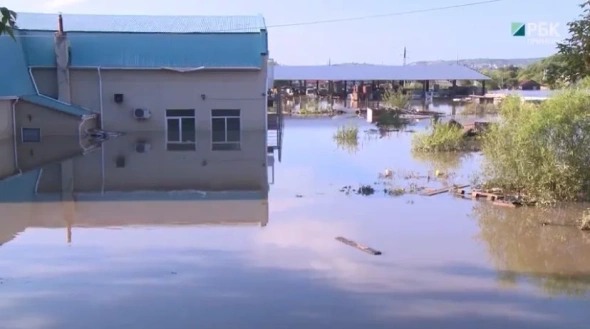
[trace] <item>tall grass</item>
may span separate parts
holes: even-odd
[[[441,152],[464,151],[469,147],[462,128],[458,126],[436,122],[433,125],[431,131],[416,133],[413,138],[412,143],[412,150],[416,152]]]
[[[590,93],[577,89],[570,89],[538,105],[523,103],[515,96],[506,98],[501,105],[501,121],[498,125],[492,126],[483,138],[482,150],[484,155],[481,176],[488,187],[497,187],[532,198],[541,203],[553,203],[557,201],[570,201],[587,199],[590,185],[590,171],[588,167],[590,160]]]
[[[359,135],[358,131],[358,127],[351,125],[345,126],[340,126],[334,135],[334,139],[337,143],[338,147],[346,150],[350,152],[356,152],[358,149]]]

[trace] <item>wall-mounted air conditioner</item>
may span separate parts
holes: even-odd
[[[151,149],[151,144],[145,141],[138,141],[135,145],[135,151],[138,153],[146,153],[150,151]]]
[[[135,119],[142,120],[148,119],[151,117],[151,113],[150,111],[146,109],[142,109],[138,108],[133,111],[133,115]]]

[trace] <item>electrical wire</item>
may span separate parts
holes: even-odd
[[[500,2],[506,0],[485,0],[460,4],[404,11],[381,14],[369,15],[354,17],[329,19],[303,22],[298,22],[281,24],[267,25],[266,29],[316,25],[325,24],[355,21],[400,16],[423,13],[439,11],[454,9],[482,5]],[[252,30],[256,27],[250,26],[208,31],[204,31],[201,33],[213,33],[234,32],[247,31]],[[20,34],[18,38],[44,38],[50,36],[42,35],[27,35]],[[101,35],[95,35],[91,36],[85,35],[84,38],[93,37],[101,37]],[[111,33],[118,33],[119,31],[104,31],[106,34]],[[102,32],[100,31],[70,31],[73,32]],[[126,33],[126,31],[120,31],[121,33]],[[163,32],[152,32],[154,33],[165,33]],[[29,32],[25,29],[24,31]]]
[[[400,12],[396,12],[384,14],[380,14],[346,18],[334,19],[312,21],[306,22],[271,25],[267,26],[267,28],[276,28],[297,26],[310,25],[324,24],[342,22],[388,17],[401,16],[405,15],[437,11],[446,10],[465,7],[481,5],[500,2],[505,0],[488,0],[486,1],[482,1],[453,5],[423,9],[412,10]]]

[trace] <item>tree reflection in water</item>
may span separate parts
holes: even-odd
[[[429,166],[432,171],[438,170],[443,172],[448,173],[455,171],[459,169],[461,165],[463,160],[467,157],[472,155],[468,153],[448,152],[424,152],[412,151],[412,156],[415,160],[419,162],[424,163]]]
[[[590,233],[578,230],[577,223],[586,205],[579,204],[563,206],[549,209],[529,208],[508,209],[494,206],[481,202],[474,207],[474,216],[478,221],[480,228],[479,238],[484,242],[493,261],[499,272],[499,278],[502,282],[515,284],[521,280],[526,280],[538,286],[551,295],[585,295],[590,293],[590,237]]]

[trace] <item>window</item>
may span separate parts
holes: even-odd
[[[216,109],[211,111],[212,117],[212,150],[240,150],[241,133],[240,110],[238,109]]]
[[[40,128],[22,128],[21,131],[21,139],[23,143],[36,142],[40,142],[41,140],[41,133]]]
[[[166,110],[166,125],[167,149],[171,151],[178,151],[195,150],[196,132],[195,110]]]

